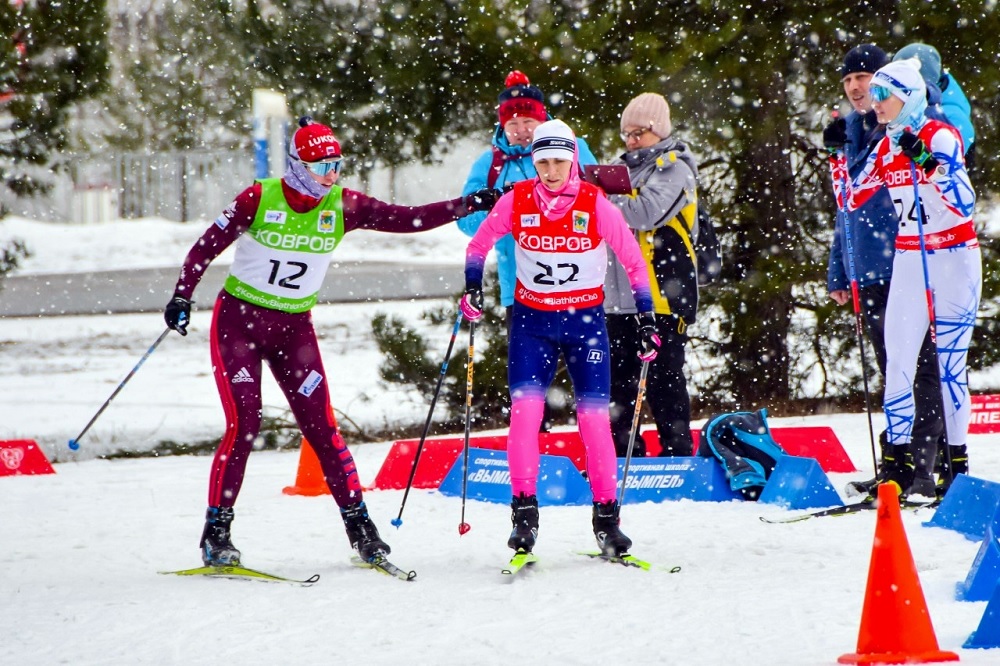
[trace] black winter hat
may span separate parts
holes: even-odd
[[[841,70],[841,78],[845,77],[850,74],[861,72],[873,73],[885,65],[889,63],[889,58],[883,50],[874,44],[862,44],[853,48],[845,55]]]

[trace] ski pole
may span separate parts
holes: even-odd
[[[934,353],[934,366],[939,388],[941,415],[944,425],[942,437],[949,479],[954,480],[947,428],[946,408],[940,366],[940,355],[937,342],[936,317],[935,299],[930,279],[923,223],[923,213],[918,181],[918,175],[915,164],[911,161],[910,168],[914,192],[918,234],[929,322],[928,322],[930,337]]]
[[[397,517],[391,521],[392,525],[398,528],[402,525],[402,516],[409,492],[412,486],[420,457],[429,431],[436,402],[439,396],[449,363],[450,357],[464,316],[459,308],[448,346],[446,351],[428,413],[409,476]]]
[[[167,327],[149,348],[127,376],[122,381],[78,435],[74,438],[68,441],[68,445],[71,450],[78,450],[80,446],[79,441],[127,383],[132,378],[147,359],[165,338],[171,329]]]
[[[472,528],[465,520],[465,515],[467,491],[470,438],[472,397],[474,360],[474,338],[476,323],[470,320],[470,333],[468,353],[466,394],[465,425],[463,457],[461,521],[458,528],[459,534],[464,535]]]
[[[619,507],[622,506],[633,449],[638,430],[642,405],[646,389],[646,383],[648,371],[651,360],[644,360],[641,367],[636,403],[629,438],[624,467],[621,487],[618,500]]]
[[[861,356],[863,385],[873,465],[876,479],[878,475],[878,466],[874,434],[871,402],[869,385],[867,375],[867,366],[863,330],[863,320],[860,305],[859,291],[852,239],[851,223],[847,211],[847,199],[848,193],[847,176],[842,174],[842,195],[844,199],[843,207],[837,202],[838,209],[844,221],[845,238],[847,247],[849,271],[856,332]],[[837,152],[845,159],[845,172],[846,170],[846,157],[842,149]],[[835,120],[840,114],[835,110],[832,115]]]

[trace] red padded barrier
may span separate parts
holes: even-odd
[[[45,455],[34,440],[0,440],[0,476],[52,474],[56,473]]]
[[[825,472],[852,472],[857,471],[831,428],[825,427],[772,427],[773,436],[789,455],[815,458]],[[450,436],[426,439],[413,482],[413,488],[437,488],[462,452],[464,444],[464,436]],[[395,441],[369,489],[405,489],[419,442],[418,438]],[[585,467],[585,451],[577,431],[541,433],[539,438],[541,454],[567,456],[582,472]],[[470,447],[498,450],[506,450],[507,435],[487,435],[470,437]],[[642,430],[649,455],[657,455],[661,449],[655,427]],[[700,432],[693,429],[692,434],[697,449]]]

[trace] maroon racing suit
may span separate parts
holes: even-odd
[[[337,428],[329,396],[328,379],[322,361],[310,311],[291,313],[252,304],[222,290],[215,304],[210,337],[212,365],[227,421],[225,433],[215,455],[210,478],[208,506],[232,508],[240,490],[252,445],[259,433],[262,415],[261,382],[262,361],[266,361],[286,398],[302,434],[314,448],[334,500],[341,508],[362,500],[362,488],[353,458]],[[344,188],[342,198],[344,233],[360,228],[395,233],[411,233],[436,228],[468,213],[461,198],[414,207],[393,205]],[[250,227],[257,215],[263,186],[258,182],[242,192],[191,248],[182,267],[173,295],[190,300],[208,265]],[[282,180],[282,190],[288,206],[298,213],[305,213],[320,205],[320,201],[294,190]]]

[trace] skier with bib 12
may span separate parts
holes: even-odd
[[[208,566],[239,566],[241,555],[230,540],[234,506],[243,481],[248,457],[259,433],[262,414],[261,382],[262,362],[266,362],[289,403],[300,430],[316,452],[326,482],[340,511],[351,546],[368,563],[391,552],[368,515],[356,466],[334,418],[328,384],[331,379],[323,365],[311,314],[334,251],[347,233],[360,228],[401,234],[431,230],[476,210],[489,209],[496,199],[493,190],[415,207],[388,204],[336,184],[343,163],[340,146],[331,129],[304,116],[291,141],[284,177],[259,180],[239,194],[190,249],[164,314],[168,327],[186,336],[192,296],[209,264],[232,243],[237,243],[230,271],[215,303],[210,332],[210,349],[214,374],[226,417],[226,428],[211,467],[206,520],[200,543],[203,561]]]

